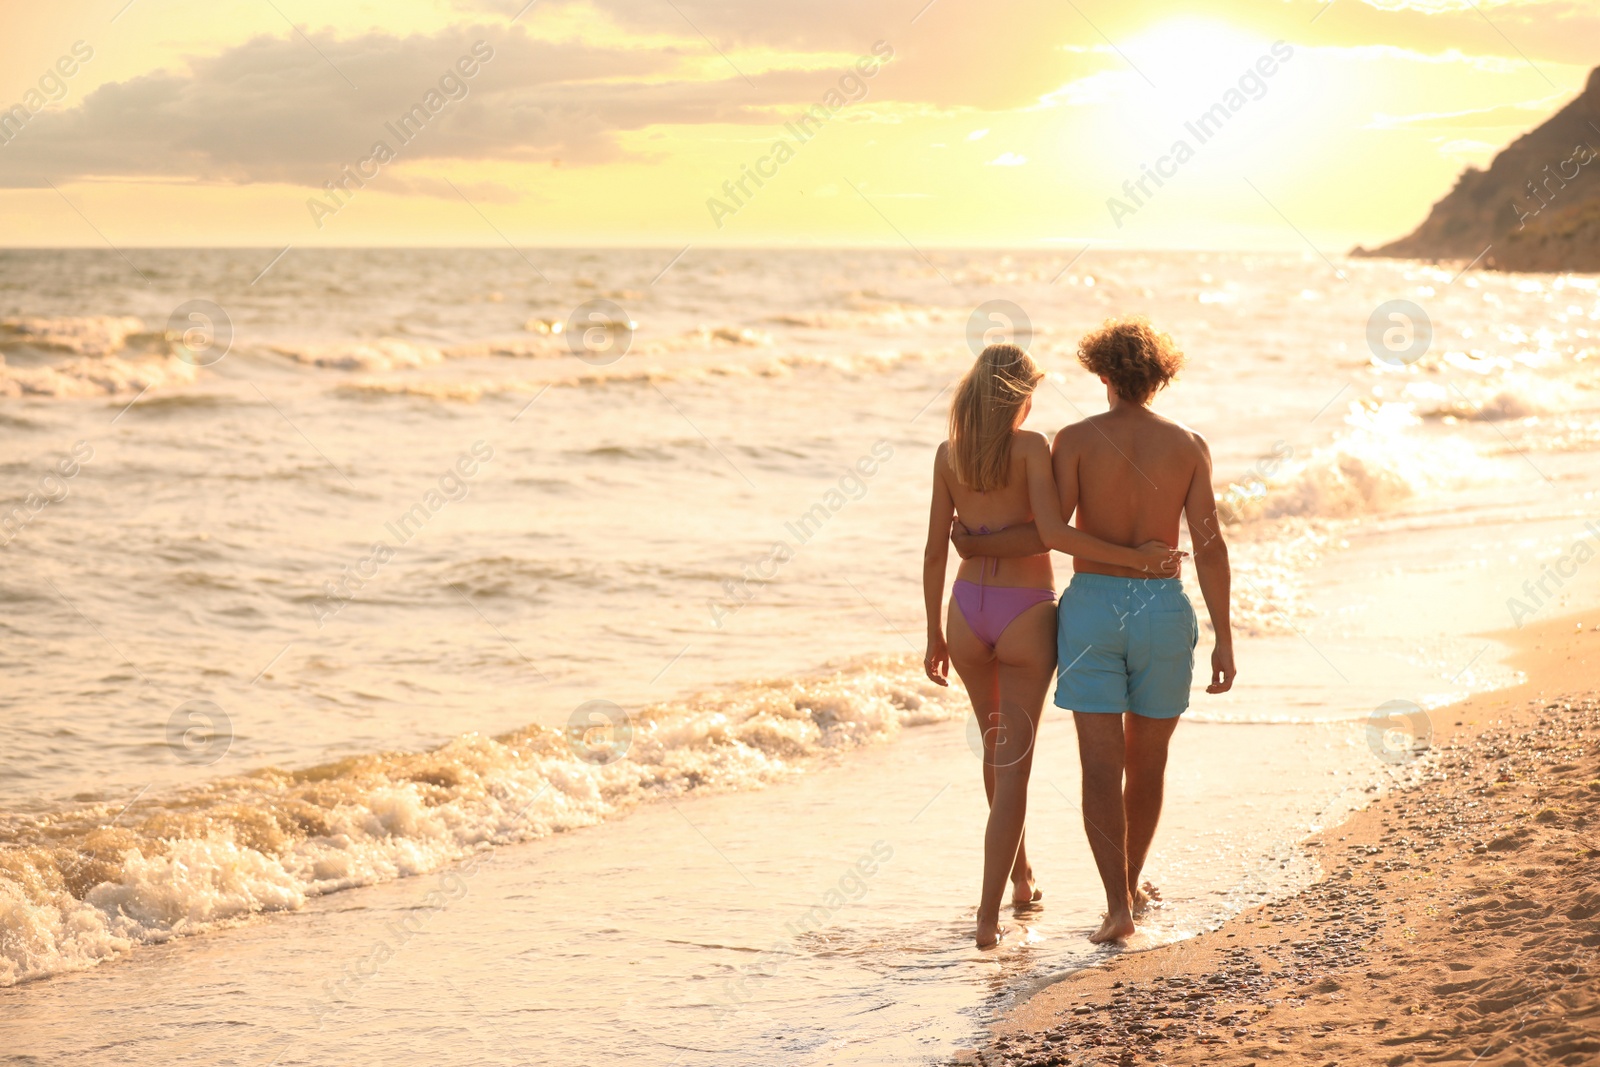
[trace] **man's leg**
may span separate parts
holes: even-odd
[[[1106,921],[1089,939],[1097,943],[1123,939],[1134,933],[1126,845],[1127,829],[1123,800],[1125,745],[1122,715],[1074,712],[1082,770],[1082,810],[1086,832],[1107,897]]]
[[[1126,883],[1134,897],[1137,911],[1152,899],[1159,899],[1159,894],[1140,884],[1140,875],[1161,814],[1164,790],[1164,775],[1170,740],[1180,717],[1157,719],[1130,713],[1122,717],[1125,725],[1124,771],[1125,775],[1121,799],[1126,828]]]

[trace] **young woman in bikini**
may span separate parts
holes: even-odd
[[[950,534],[955,518],[971,530],[988,533],[1033,520],[1046,547],[1098,562],[1163,572],[1175,554],[1170,546],[1155,540],[1136,549],[1104,542],[1063,522],[1047,441],[1040,433],[1021,430],[1042,374],[1029,355],[1011,344],[986,347],[958,386],[950,410],[949,439],[937,448],[923,581],[927,616],[926,673],[932,681],[945,686],[952,664],[968,692],[983,736],[983,775],[990,806],[976,938],[979,948],[995,944],[1003,935],[998,913],[1008,874],[1013,886],[1013,905],[1025,906],[1039,899],[1023,844],[1027,786],[1035,737],[1056,659],[1056,616],[1053,571],[1048,554],[1008,559],[970,558],[960,563],[948,615],[948,641],[941,623]]]

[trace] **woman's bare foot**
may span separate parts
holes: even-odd
[[[1014,908],[1021,908],[1028,907],[1042,900],[1042,890],[1038,889],[1033,879],[1031,868],[1024,877],[1013,881],[1013,898],[1012,903]]]
[[[1107,914],[1099,930],[1089,936],[1090,942],[1099,944],[1124,940],[1135,932],[1135,925],[1130,908],[1119,908]]]
[[[998,919],[985,920],[981,918],[978,920],[975,940],[978,948],[985,949],[995,946],[1009,933],[1010,928],[999,924]]]
[[[1151,882],[1147,880],[1133,891],[1133,898],[1132,915],[1136,918],[1140,916],[1151,906],[1161,903],[1162,897],[1159,889]]]

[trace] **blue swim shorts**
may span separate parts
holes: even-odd
[[[1174,718],[1186,710],[1189,702],[1195,648],[1199,637],[1197,617],[1179,579],[1130,579],[1090,573],[1075,573],[1059,600],[1057,706],[1077,712],[1119,714],[1129,711],[1149,718]]]

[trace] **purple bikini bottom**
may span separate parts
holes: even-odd
[[[968,626],[977,637],[992,649],[1008,626],[1023,612],[1038,604],[1055,601],[1055,593],[1050,589],[1022,587],[989,586],[958,578],[953,584],[952,594]]]

